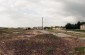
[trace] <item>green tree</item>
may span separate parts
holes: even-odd
[[[67,23],[65,27],[67,29],[71,29],[72,28],[70,23]]]
[[[77,23],[77,29],[80,29],[80,26],[81,24],[79,20]]]

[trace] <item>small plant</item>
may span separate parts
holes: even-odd
[[[85,47],[78,47],[80,48],[75,48],[75,52],[81,53],[85,53]]]
[[[47,47],[46,49],[46,53],[53,54],[54,48],[52,47]]]

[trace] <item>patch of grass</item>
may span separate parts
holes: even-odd
[[[71,55],[85,55],[85,47],[77,47],[75,48],[71,51],[68,53]]]
[[[85,32],[85,30],[75,29],[70,29],[67,31],[72,31],[81,32]]]
[[[53,54],[54,48],[52,47],[47,47],[46,49],[46,53]]]
[[[79,48],[75,48],[75,52],[81,53],[85,53],[85,47],[77,47]]]

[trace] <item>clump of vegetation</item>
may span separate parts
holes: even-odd
[[[65,27],[67,29],[80,29],[81,22],[77,22],[77,24],[75,24],[67,23]]]
[[[80,25],[81,25],[85,24],[85,22],[81,22],[79,21],[75,24],[67,23],[65,26],[66,29],[80,29]]]
[[[85,47],[77,47],[76,49],[75,47],[75,52],[80,53],[85,53]]]
[[[46,50],[47,54],[53,54],[53,51],[56,49],[52,47],[47,47]]]
[[[73,49],[70,53],[70,55],[85,55],[85,47],[77,47]]]

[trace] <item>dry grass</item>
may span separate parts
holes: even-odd
[[[76,45],[76,41],[73,41],[76,39],[71,39],[71,41],[63,39],[64,38],[60,38],[51,34],[41,34],[40,32],[31,30],[25,31],[27,30],[18,29],[20,30],[16,29],[2,29],[4,30],[0,30],[0,55],[69,55],[69,53],[72,49],[73,51],[73,48],[78,47]],[[25,37],[26,36],[30,36],[28,35],[33,35],[30,37]],[[22,35],[23,37],[21,37]]]
[[[42,35],[38,35],[34,37],[30,37],[29,39],[24,38],[22,39],[9,39],[0,41],[0,47],[1,53],[0,54],[5,55],[5,54],[8,55],[69,55],[69,50],[70,52],[71,48],[69,45],[69,42],[65,40],[64,40],[61,38],[59,38],[51,34],[40,34]]]
[[[57,33],[62,33],[74,36],[76,37],[85,38],[85,34],[73,32],[69,32],[65,30],[49,30],[49,31]]]

